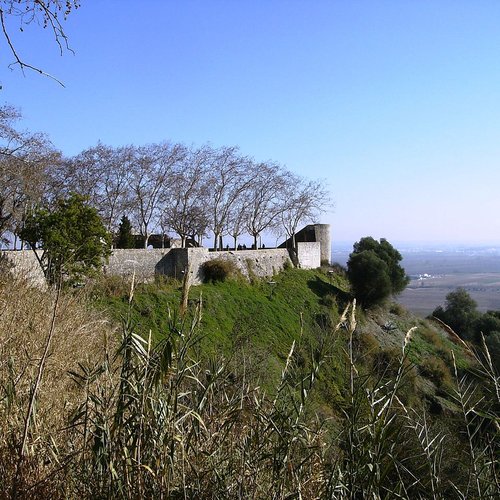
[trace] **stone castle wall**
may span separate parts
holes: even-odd
[[[46,281],[43,272],[35,255],[32,250],[8,250],[4,251],[1,251],[2,256],[6,257],[11,266],[12,266],[11,271],[19,278],[27,280],[35,286],[40,287],[46,287]],[[0,265],[7,265],[1,261],[0,261]]]
[[[244,276],[270,277],[282,270],[290,259],[288,250],[280,248],[275,249],[224,251],[213,252],[206,248],[173,248],[169,249],[160,249],[114,250],[108,264],[104,267],[105,273],[112,275],[131,276],[134,272],[138,281],[152,281],[156,275],[170,276],[178,279],[182,279],[187,269],[189,269],[191,284],[200,284],[203,280],[203,264],[209,260],[220,259],[232,261]],[[315,268],[321,266],[320,243],[298,243],[299,262],[303,268]]]
[[[125,277],[132,276],[135,271],[136,280],[143,282],[154,280],[156,264],[174,249],[168,248],[163,249],[114,249],[108,261],[104,266],[104,274],[123,276]]]
[[[312,269],[320,267],[322,258],[321,253],[321,248],[319,242],[298,242],[297,245],[297,255],[300,267],[306,269]]]
[[[136,279],[142,282],[152,281],[158,274],[182,279],[185,271],[189,269],[191,284],[200,284],[203,280],[203,272],[202,265],[209,260],[220,259],[231,260],[245,277],[270,277],[281,271],[290,260],[289,250],[284,247],[272,249],[226,251],[211,252],[206,248],[125,249],[115,249],[103,268],[106,275],[131,276],[135,273]],[[299,267],[307,269],[319,267],[324,260],[330,260],[330,225],[310,225],[298,233],[297,252]],[[44,277],[33,251],[24,251],[7,251],[3,252],[14,266],[14,272],[31,280],[36,285],[45,285]]]
[[[249,278],[253,276],[260,277],[270,277],[282,270],[290,260],[288,251],[284,249],[250,250],[210,252],[207,248],[181,248],[179,249],[174,249],[160,261],[156,267],[157,274],[161,274],[175,277],[181,280],[187,269],[189,273],[191,284],[198,284],[202,283],[204,278],[203,271],[203,264],[208,261],[216,259],[227,260],[233,262],[239,271],[245,276]]]
[[[331,263],[331,228],[329,224],[309,224],[295,234],[295,241],[297,244],[319,242],[321,245],[321,254],[320,258],[321,262]],[[279,248],[292,248],[293,246],[292,238],[290,238],[282,243]]]

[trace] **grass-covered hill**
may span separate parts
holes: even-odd
[[[329,346],[328,363],[336,365],[344,356],[346,338],[342,330],[332,333],[350,299],[348,281],[342,271],[325,268],[318,270],[305,270],[289,269],[268,280],[260,280],[250,283],[243,279],[232,279],[193,287],[189,290],[190,322],[196,305],[201,303],[201,318],[198,327],[200,335],[196,353],[206,358],[220,356],[236,361],[237,367],[244,361],[247,375],[252,375],[255,381],[267,388],[275,387],[293,342],[299,343],[302,358],[309,356],[323,343]],[[467,369],[471,363],[471,357],[459,342],[435,323],[416,317],[395,303],[365,311],[357,310],[358,324],[353,337],[357,359],[367,371],[384,369],[382,359],[399,359],[406,333],[415,327],[405,355],[414,366],[422,393],[414,396],[432,396],[432,389],[451,383],[453,368],[452,351],[459,370]],[[163,281],[153,284],[135,285],[130,304],[130,283],[115,279],[108,283],[114,290],[99,291],[98,305],[118,322],[129,321],[129,328],[145,338],[151,333],[153,342],[158,342],[168,336],[172,317],[178,314],[182,291],[182,283],[175,281]],[[331,371],[328,376],[339,394],[345,381],[341,377],[342,371]]]
[[[59,294],[29,290],[26,284],[3,280],[0,284],[0,419],[5,423],[0,434],[0,489],[6,497],[178,498],[489,498],[497,491],[498,415],[498,381],[486,358],[478,355],[439,324],[414,317],[400,306],[390,303],[363,311],[353,305],[348,281],[340,268],[312,270],[289,269],[271,279],[248,282],[238,277],[189,288],[176,280],[134,285],[117,278],[108,278],[84,290]]]
[[[318,271],[291,269],[268,280],[258,280],[252,283],[242,279],[229,279],[223,282],[208,283],[189,289],[190,321],[196,304],[201,304],[201,319],[198,326],[201,335],[200,352],[205,356],[223,355],[227,358],[238,356],[238,351],[244,352],[248,362],[255,364],[257,359],[263,364],[257,370],[263,379],[270,382],[273,374],[278,377],[293,342],[302,338],[302,343],[315,346],[319,340],[338,320],[347,303],[348,284],[343,276],[331,275]],[[169,318],[178,313],[182,292],[182,282],[168,281],[158,284],[136,286],[131,305],[129,305],[129,288],[122,283],[112,295],[101,296],[100,305],[118,321],[129,318],[132,329],[144,337],[151,332],[154,342],[161,341],[168,333]]]

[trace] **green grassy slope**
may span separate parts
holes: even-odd
[[[326,329],[330,328],[338,319],[340,309],[346,305],[348,284],[344,277],[317,270],[300,270],[290,269],[269,280],[256,281],[252,284],[242,279],[230,279],[223,282],[211,283],[191,287],[189,294],[190,311],[195,303],[202,301],[202,317],[200,327],[202,333],[201,350],[205,356],[223,355],[228,358],[235,357],[248,363],[248,368],[266,385],[274,382],[291,347],[293,341],[298,341],[302,331],[301,344],[312,348]],[[167,334],[169,318],[178,311],[181,298],[181,284],[177,282],[156,283],[136,286],[132,303],[129,311],[129,292],[124,288],[119,292],[104,295],[100,302],[116,319],[123,319],[129,316],[133,330],[146,337],[150,330],[154,340],[159,341]]]
[[[293,342],[297,343],[295,356],[305,371],[320,345],[329,344],[322,376],[316,396],[319,407],[328,407],[341,402],[347,368],[345,359],[347,339],[341,330],[335,334],[337,338],[328,338],[349,300],[349,285],[344,275],[326,270],[305,270],[289,269],[268,280],[257,280],[252,284],[240,278],[190,287],[189,296],[189,311],[194,311],[194,305],[202,301],[202,317],[200,327],[202,336],[197,355],[206,358],[221,356],[233,360],[235,372],[245,371],[245,375],[271,391],[279,379],[282,368]],[[414,401],[434,399],[435,394],[442,394],[451,379],[453,350],[459,369],[468,369],[470,360],[461,347],[452,341],[445,332],[430,322],[416,317],[397,305],[376,308],[366,312],[358,310],[358,326],[354,334],[356,360],[370,376],[381,376],[387,368],[385,360],[400,357],[406,332],[415,326],[408,351],[408,359],[413,365],[417,381],[409,390]],[[100,303],[117,319],[130,318],[135,333],[146,336],[151,332],[153,339],[158,342],[168,334],[169,319],[178,312],[181,299],[181,286],[179,282],[170,281],[136,286],[132,303],[129,309],[129,291],[125,288],[113,294],[106,293]]]

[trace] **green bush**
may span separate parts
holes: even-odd
[[[409,278],[399,263],[402,259],[401,254],[385,239],[377,241],[371,237],[365,237],[354,245],[347,264],[347,273],[355,298],[366,308],[382,303],[390,296],[402,292],[409,282]]]
[[[111,252],[111,238],[105,227],[103,222],[96,209],[89,205],[86,198],[77,194],[71,194],[68,198],[58,200],[55,207],[50,210],[46,209],[36,209],[28,215],[20,235],[23,240],[29,243],[32,249],[41,248],[41,255],[36,254],[47,281],[51,284],[59,282],[63,277],[65,281],[73,284],[77,283],[84,278],[98,274],[101,270],[103,259],[107,259]]]
[[[222,259],[214,259],[204,263],[202,266],[202,270],[205,282],[222,282],[231,277],[235,277],[239,274],[236,266],[233,261]]]
[[[454,291],[449,293],[446,297],[446,304],[444,310],[441,305],[433,311],[432,316],[436,317],[448,325],[462,338],[468,340],[474,340],[475,335],[475,331],[474,327],[481,315],[477,310],[477,304],[464,288],[458,288]]]

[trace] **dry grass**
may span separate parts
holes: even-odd
[[[92,362],[102,356],[109,343],[114,343],[115,330],[103,316],[88,310],[78,294],[61,294],[55,311],[57,293],[30,287],[25,281],[8,279],[0,280],[0,419],[3,423],[0,432],[0,455],[10,457],[9,462],[0,459],[0,478],[13,475],[17,456],[24,454],[28,463],[36,458],[36,468],[33,463],[33,475],[43,474],[42,464],[51,465],[54,459],[52,451],[64,446],[65,434],[62,430],[67,426],[68,419],[81,400],[81,392],[72,381],[67,372],[80,364]],[[53,334],[33,401],[34,405],[27,424],[29,402],[34,390],[38,373],[55,312]],[[19,448],[25,427],[27,432],[26,446],[22,452]]]

